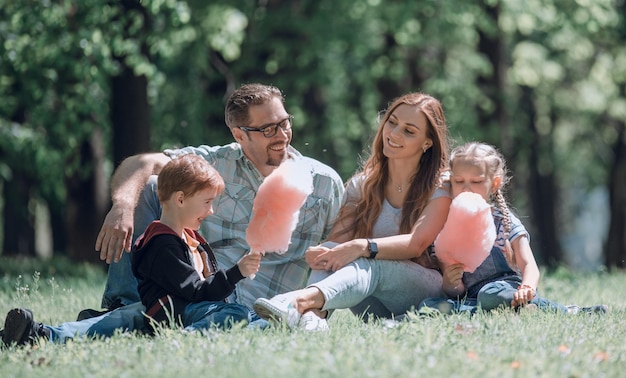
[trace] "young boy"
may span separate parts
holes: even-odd
[[[237,282],[258,271],[261,255],[245,255],[236,265],[227,270],[217,270],[217,263],[209,245],[197,231],[204,218],[213,213],[212,202],[224,189],[223,179],[214,168],[201,157],[189,154],[169,162],[160,173],[157,188],[158,196],[163,208],[160,221],[154,221],[136,242],[131,255],[133,272],[139,281],[139,292],[152,328],[155,323],[168,323],[172,320],[190,330],[206,329],[212,326],[227,327],[232,324],[250,319],[249,310],[245,306],[224,301],[233,291]]]
[[[210,247],[197,231],[203,219],[213,213],[212,202],[224,189],[224,181],[215,169],[204,159],[196,155],[190,154],[172,160],[165,165],[159,176],[157,192],[163,209],[160,221],[153,221],[133,247],[132,260],[133,272],[139,280],[139,292],[146,309],[146,315],[151,319],[149,331],[153,333],[155,324],[174,322],[189,331],[206,329],[212,326],[227,327],[237,322],[250,320],[250,312],[245,306],[224,301],[233,291],[237,282],[258,271],[261,254],[248,254],[241,258],[236,265],[227,270],[218,270],[216,261]],[[34,322],[31,310],[17,308],[9,311],[1,337],[6,346],[32,344],[37,337],[50,338],[50,326]]]

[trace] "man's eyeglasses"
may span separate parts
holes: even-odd
[[[246,126],[239,126],[238,128],[244,131],[249,132],[247,131],[254,132],[261,132],[265,138],[270,138],[276,135],[279,127],[286,132],[291,130],[291,122],[294,116],[290,115],[288,117],[274,124],[270,124],[257,128],[250,127]]]

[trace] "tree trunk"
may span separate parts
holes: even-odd
[[[81,167],[92,167],[87,175],[80,171],[75,172],[71,177],[66,178],[67,202],[67,236],[69,257],[74,261],[85,261],[93,263],[102,264],[94,247],[108,204],[107,185],[103,171],[105,152],[102,139],[102,133],[101,129],[95,129],[90,139],[83,142],[80,152]]]
[[[68,247],[70,259],[77,261],[86,261],[102,264],[95,250],[95,242],[105,216],[110,206],[108,178],[104,174],[105,152],[101,130],[95,129],[89,140],[83,143],[80,153],[81,166],[92,168],[86,178],[78,172],[66,179],[68,197],[67,202]],[[111,79],[111,113],[113,141],[113,162],[115,167],[126,157],[142,152],[149,151],[150,142],[149,123],[149,110],[147,98],[147,78],[143,76],[136,76],[131,67],[127,66],[123,57],[117,57],[122,67],[121,74]],[[140,2],[133,0],[121,0],[120,4],[126,12],[135,11],[140,12],[146,20],[143,27],[148,29],[147,14]],[[130,25],[126,25],[128,35],[128,29]]]
[[[3,238],[3,255],[8,256],[35,256],[35,239],[34,218],[29,205],[31,197],[31,189],[33,185],[32,181],[18,171],[14,169],[12,180],[5,182],[3,186],[4,194],[3,225],[4,223]]]
[[[626,269],[626,153],[626,126],[623,120],[617,123],[617,135],[616,142],[612,149],[613,151],[613,164],[610,172],[609,183],[609,194],[610,212],[611,216],[607,241],[605,252],[605,264],[609,269],[616,268]],[[626,2],[622,1],[616,6],[617,14],[621,15],[620,22],[617,30],[618,36],[618,40],[624,40],[626,37]],[[626,92],[626,86],[623,82],[620,86],[620,94],[623,99]]]
[[[618,134],[616,142],[612,149],[613,153],[613,164],[610,171],[609,184],[610,222],[605,254],[605,264],[609,269],[616,268],[626,269],[626,161],[626,126],[624,122],[618,123]]]
[[[122,74],[112,79],[111,108],[111,114],[113,130],[113,150],[114,166],[119,165],[124,158],[140,153],[150,151],[150,116],[147,95],[147,78],[143,76],[135,76],[131,68],[125,67]]]
[[[484,130],[486,135],[493,135],[494,140],[487,141],[496,145],[506,153],[513,153],[512,143],[508,128],[509,124],[504,102],[505,84],[504,76],[505,68],[505,62],[503,56],[503,33],[499,32],[499,22],[500,8],[498,4],[491,6],[484,3],[483,8],[486,14],[490,18],[490,22],[495,32],[491,33],[482,29],[478,29],[479,40],[478,47],[479,52],[486,56],[492,67],[492,72],[490,76],[478,76],[477,85],[481,90],[494,104],[492,111],[487,111],[481,107],[477,107],[477,112],[478,126]],[[506,156],[508,160],[512,160],[510,156]]]
[[[112,78],[111,87],[111,115],[113,130],[113,163],[116,168],[123,159],[136,154],[150,151],[150,111],[147,96],[147,78],[143,76],[136,76],[132,68],[127,65],[124,56],[118,56],[117,59],[122,67],[121,74]],[[143,30],[131,35],[129,29],[131,25],[125,25],[125,33],[128,38],[139,38],[144,41],[147,36],[150,25],[150,19],[147,12],[139,0],[121,0],[121,5],[126,12],[138,12],[143,18]],[[142,41],[141,48],[143,55],[148,56],[147,46]]]
[[[3,151],[0,146],[0,157],[11,169],[12,177],[2,184],[3,193],[3,229],[2,254],[14,256],[20,255],[29,256],[35,256],[35,222],[33,214],[30,210],[31,189],[35,184],[29,174],[19,169],[19,156],[14,156],[10,159],[10,153]],[[10,116],[10,121],[20,124],[24,123],[26,119],[26,107],[19,104]],[[20,93],[23,89],[21,83],[19,80],[13,82],[11,90],[15,93]],[[16,72],[12,70],[7,75],[17,76]]]
[[[555,268],[563,259],[563,254],[557,237],[558,233],[556,223],[557,196],[558,190],[553,169],[544,167],[542,161],[555,161],[551,157],[552,146],[544,143],[551,143],[552,137],[540,135],[535,124],[537,113],[534,103],[533,92],[532,88],[523,87],[521,105],[528,117],[528,129],[530,136],[529,155],[529,169],[528,192],[530,196],[533,217],[532,222],[537,232],[534,233],[532,246],[539,261],[545,264],[550,268]]]

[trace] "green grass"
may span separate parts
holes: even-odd
[[[32,348],[8,349],[0,351],[0,376],[99,377],[173,376],[242,377],[429,377],[481,376],[485,377],[622,377],[626,366],[626,273],[578,274],[563,270],[543,277],[540,289],[543,295],[564,304],[574,303],[584,305],[606,303],[612,311],[606,316],[568,316],[544,313],[539,311],[516,314],[506,311],[474,316],[459,315],[410,320],[390,329],[380,322],[365,324],[346,310],[337,311],[330,321],[331,332],[312,334],[278,328],[263,331],[239,329],[223,332],[215,331],[204,334],[184,334],[177,330],[166,330],[159,336],[153,338],[131,334],[121,334],[105,340],[75,340],[65,345],[45,343]],[[87,307],[98,308],[105,279],[104,271],[62,263],[54,269],[24,263],[8,270],[4,260],[0,258],[0,313],[4,314],[13,307],[27,307],[33,310],[38,321],[53,324],[74,320],[79,310]]]

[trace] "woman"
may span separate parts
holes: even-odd
[[[420,93],[409,93],[394,100],[382,116],[371,149],[371,153],[362,170],[353,176],[346,185],[345,201],[328,242],[308,249],[306,257],[308,263],[314,270],[305,289],[278,295],[270,299],[259,298],[253,307],[259,316],[283,321],[291,328],[299,326],[309,330],[322,330],[328,328],[324,318],[330,309],[349,308],[357,314],[367,313],[379,317],[390,317],[404,313],[434,294],[442,294],[442,277],[433,264],[428,264],[429,256],[428,249],[444,225],[451,201],[449,191],[441,182],[448,158],[447,128],[441,103],[431,96]]]

